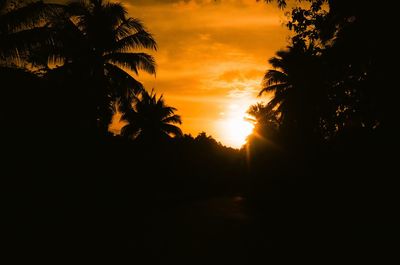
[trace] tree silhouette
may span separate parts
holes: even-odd
[[[140,96],[136,98],[131,108],[123,114],[121,120],[129,123],[120,130],[122,135],[133,139],[148,140],[157,140],[170,138],[171,135],[177,137],[182,136],[182,130],[174,124],[181,124],[181,117],[173,113],[177,110],[176,109],[166,105],[162,95],[158,98],[153,91],[150,93],[143,91]]]
[[[264,77],[263,86],[260,95],[266,92],[273,92],[273,99],[267,105],[268,109],[276,112],[281,129],[295,138],[302,141],[307,142],[307,139],[324,137],[327,129],[325,123],[331,113],[332,108],[329,100],[325,66],[318,49],[311,45],[307,46],[299,43],[288,48],[288,50],[277,52],[276,56],[268,61],[275,69],[268,70]]]
[[[284,8],[288,5],[287,4],[286,0],[277,0],[276,1],[277,3],[280,8]],[[274,1],[276,0],[274,0],[264,0],[264,2],[269,3],[273,2]],[[256,0],[259,1],[261,0]]]
[[[276,110],[271,108],[272,106],[268,104],[258,103],[253,105],[248,109],[247,113],[250,117],[246,118],[254,124],[254,128],[252,134],[248,136],[247,140],[246,149],[252,156],[262,156],[263,152],[272,153],[270,152],[275,151],[276,147],[280,145],[280,141],[279,137],[280,129],[279,114]]]
[[[111,3],[100,0],[90,0],[79,2],[72,2],[65,7],[64,15],[51,21],[53,32],[54,43],[36,50],[36,55],[30,58],[35,65],[54,69],[48,74],[58,80],[61,75],[70,80],[75,79],[76,83],[71,85],[79,86],[82,90],[80,95],[86,95],[86,105],[91,106],[91,122],[96,124],[95,126],[106,132],[114,111],[113,105],[116,101],[124,110],[128,107],[134,96],[143,90],[142,84],[130,75],[128,71],[138,74],[140,70],[155,74],[155,62],[153,57],[146,53],[136,51],[140,49],[156,50],[157,46],[155,40],[138,19],[127,17],[127,10],[119,3]],[[55,69],[54,65],[62,65]]]
[[[62,10],[62,6],[57,4],[44,3],[41,1],[25,1],[25,2],[6,0],[0,0],[0,62],[4,65],[13,65],[17,64],[21,65],[21,59],[25,59],[32,49],[41,45],[51,42],[51,37],[49,33],[47,25],[45,25],[44,21],[60,14]]]
[[[262,103],[257,103],[257,104],[250,106],[247,112],[252,118],[247,118],[248,120],[257,125],[258,124],[270,125],[273,127],[277,128],[279,125],[279,121],[276,113],[273,109],[272,110],[270,105],[266,105]]]
[[[288,28],[294,32],[291,42],[305,45],[311,44],[320,48],[325,65],[329,65],[329,77],[325,76],[325,80],[330,83],[329,96],[335,104],[334,108],[337,113],[331,117],[335,124],[329,127],[337,127],[339,131],[344,129],[353,128],[357,130],[361,128],[375,129],[382,126],[395,126],[393,122],[396,118],[387,101],[393,99],[385,97],[385,93],[376,93],[377,88],[393,86],[394,82],[392,68],[384,66],[390,64],[390,56],[384,56],[382,52],[390,46],[390,37],[395,29],[394,12],[386,5],[378,5],[372,1],[367,2],[359,0],[347,2],[336,0],[300,0],[296,2],[308,2],[308,5],[301,5],[293,8],[290,19],[287,24]]]

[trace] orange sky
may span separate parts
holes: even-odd
[[[285,17],[283,11],[278,9],[274,4],[267,4],[253,0],[122,0],[121,2],[128,8],[130,16],[141,19],[156,39],[159,49],[154,54],[158,66],[156,77],[142,73],[136,78],[144,83],[147,90],[154,88],[158,94],[163,93],[167,104],[176,107],[183,120],[182,130],[195,136],[200,132],[205,131],[219,141],[228,146],[240,147],[235,136],[235,130],[242,134],[250,130],[242,127],[243,115],[250,105],[262,100],[257,97],[263,75],[269,67],[267,60],[278,50],[284,48],[288,43],[289,32],[284,26]],[[112,127],[115,131],[119,127],[114,124]]]
[[[283,48],[287,45],[289,32],[283,25],[285,18],[284,13],[274,5],[269,5],[251,0],[180,0],[126,0],[122,2],[128,8],[130,16],[140,18],[154,35],[158,43],[159,49],[154,55],[158,66],[156,77],[140,74],[138,79],[143,82],[148,90],[154,88],[157,93],[164,93],[167,104],[176,107],[183,120],[182,130],[186,133],[190,133],[195,136],[203,130],[226,145],[238,147],[234,140],[230,138],[228,130],[236,128],[230,128],[228,120],[237,119],[241,120],[243,115],[248,106],[260,100],[257,96],[263,75],[268,68],[268,59],[273,56],[276,51]]]

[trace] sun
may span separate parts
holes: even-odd
[[[229,105],[224,113],[220,113],[221,117],[219,124],[219,131],[221,132],[223,139],[223,143],[234,148],[241,148],[246,142],[247,137],[251,134],[254,128],[253,124],[245,119],[247,115],[246,116],[246,111],[249,106],[246,104],[241,104],[235,103]]]
[[[252,133],[254,126],[252,123],[246,121],[244,116],[239,117],[226,119],[225,125],[226,123],[225,131],[226,137],[225,141],[230,145],[235,148],[239,148],[245,144],[246,142],[247,137]]]

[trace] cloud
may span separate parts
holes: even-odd
[[[241,81],[248,79],[255,79],[260,78],[261,74],[262,73],[258,70],[256,69],[252,69],[250,70],[235,70],[227,71],[223,73],[219,76],[219,80],[225,81],[228,82],[232,82],[236,80],[243,80]]]
[[[206,131],[224,143],[224,134],[218,124],[221,118],[220,113],[227,113],[232,104],[241,104],[241,110],[262,99],[257,97],[263,75],[268,68],[268,59],[273,56],[276,51],[286,46],[288,31],[282,26],[285,18],[283,13],[272,5],[266,5],[252,0],[192,1],[181,1],[131,0],[129,4],[129,11],[131,16],[140,18],[154,35],[159,45],[159,51],[155,55],[158,66],[157,78],[142,75],[138,78],[143,81],[147,88],[155,88],[157,92],[164,93],[167,103],[177,108],[179,113],[183,118],[183,132],[195,134],[201,131]]]

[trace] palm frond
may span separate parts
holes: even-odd
[[[133,33],[142,31],[146,31],[144,26],[142,22],[138,19],[134,18],[128,18],[122,22],[114,31],[114,36],[115,34],[116,39],[121,39],[130,35]]]
[[[283,69],[287,66],[286,65],[283,61],[282,58],[274,57],[268,60],[268,61],[271,66],[276,69]]]
[[[121,121],[131,122],[137,119],[138,115],[136,111],[132,108],[130,108],[126,110],[122,113],[120,120]]]
[[[115,23],[121,22],[126,20],[126,16],[128,13],[128,12],[124,6],[122,4],[118,3],[112,3],[108,2],[102,6],[102,12],[112,19],[115,19]]]
[[[132,123],[129,123],[121,128],[121,135],[125,137],[130,137],[128,138],[135,139],[139,135],[141,130],[140,127],[139,127]]]
[[[33,53],[29,54],[29,56],[27,59],[33,66],[38,67],[43,67],[47,68],[51,65],[61,65],[65,64],[65,57],[62,51],[62,50],[57,49],[53,49],[49,47],[46,48],[48,49],[43,49],[37,50]]]
[[[182,130],[178,127],[174,125],[170,124],[163,124],[162,126],[162,130],[167,133],[170,134],[174,135],[176,137],[181,137],[183,135]]]
[[[104,65],[107,72],[107,76],[113,81],[113,83],[119,84],[115,88],[123,90],[119,92],[118,95],[123,96],[124,96],[128,99],[132,99],[132,96],[140,93],[145,90],[144,89],[143,84],[138,81],[126,72],[113,64],[108,63]]]
[[[288,81],[288,77],[287,74],[277,70],[268,70],[263,79],[263,85],[266,86],[270,86],[274,84],[286,83]]]
[[[17,59],[21,56],[28,53],[32,50],[39,46],[44,45],[49,45],[53,43],[53,41],[51,33],[47,27],[41,27],[27,30],[19,31],[15,33],[9,34],[3,37],[0,43],[0,56],[12,60]]]
[[[37,1],[28,4],[24,6],[20,7],[0,16],[0,34],[9,33],[37,26],[43,19],[58,16],[64,11],[64,6],[59,4],[51,4],[45,3],[41,1]]]
[[[178,115],[172,115],[174,116],[170,116],[163,119],[162,122],[167,123],[178,124],[182,124],[182,121],[180,116]]]
[[[276,97],[272,98],[267,104],[267,107],[271,109],[277,108],[276,107],[281,105],[282,99],[278,97]]]
[[[265,93],[278,91],[279,90],[285,89],[289,87],[290,87],[290,85],[285,83],[281,84],[269,85],[263,87],[259,93],[258,96],[260,96]]]
[[[120,66],[131,70],[138,75],[138,70],[143,70],[151,74],[155,74],[156,70],[155,62],[154,57],[145,53],[112,53],[104,56],[104,60]]]
[[[168,107],[170,106],[165,105],[165,103],[161,103],[163,104],[159,104],[158,108],[160,109],[160,115],[163,117],[167,117],[174,114],[174,113],[177,109],[173,107]]]
[[[137,95],[145,89],[142,84],[123,70],[116,66],[112,64],[107,63],[105,66],[107,76],[110,80],[112,89],[111,93],[113,98],[118,102],[119,108],[120,111],[124,111],[131,107],[132,102],[136,100]]]
[[[156,42],[151,34],[143,30],[131,35],[127,36],[121,39],[114,44],[110,49],[110,51],[115,52],[127,52],[133,49],[144,48],[150,49],[153,50],[157,50],[157,46]]]

